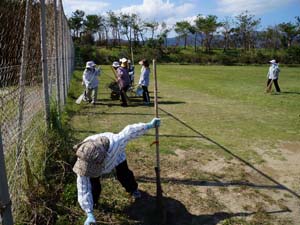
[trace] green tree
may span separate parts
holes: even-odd
[[[111,29],[112,36],[113,42],[113,46],[114,44],[115,46],[117,39],[120,46],[120,37],[119,22],[120,22],[119,18],[114,12],[110,11],[108,13],[107,11],[108,19],[108,24]]]
[[[196,26],[191,25],[189,28],[189,32],[194,36],[194,51],[197,52],[197,42],[198,30]]]
[[[203,15],[198,15],[195,21],[196,26],[197,30],[204,33],[204,40],[206,52],[210,52],[211,50],[211,44],[215,31],[216,33],[217,28],[221,26],[222,24],[218,22],[217,21],[217,16],[213,15],[209,15],[205,17],[201,16]]]
[[[131,16],[128,14],[121,14],[120,17],[120,33],[123,35],[125,35],[128,41],[128,43],[131,43],[131,37],[132,21]]]
[[[77,9],[76,11],[72,13],[72,15],[69,19],[68,21],[70,29],[73,30],[73,37],[78,38],[80,37],[80,32],[83,27],[83,24],[85,13],[84,11],[80,10]]]
[[[150,29],[151,34],[151,38],[153,41],[155,32],[158,28],[159,24],[159,23],[155,21],[151,21],[153,22],[146,22],[145,21],[144,26],[146,30],[149,29]]]
[[[244,12],[243,12],[237,16],[236,15],[237,22],[237,26],[235,29],[241,41],[241,43],[245,51],[246,51],[250,50],[251,46],[254,46],[254,33],[256,30],[256,29],[260,23],[261,19],[255,19],[255,16],[248,13],[250,12],[246,11]]]
[[[190,28],[191,26],[189,22],[187,21],[182,21],[180,22],[176,22],[175,27],[175,31],[179,36],[179,38],[183,38],[184,40],[184,48],[186,48],[187,44],[187,38],[190,32]]]
[[[261,35],[262,39],[262,43],[263,43],[265,48],[270,48],[277,49],[279,48],[280,38],[280,34],[278,26],[268,26],[266,30],[262,31]]]
[[[85,33],[86,36],[90,37],[90,41],[91,40],[93,44],[95,40],[95,39],[94,35],[99,32],[99,31],[101,27],[101,22],[100,18],[96,15],[87,15],[86,18],[83,23],[84,27]]]
[[[233,34],[234,29],[232,25],[233,25],[233,21],[232,18],[228,17],[226,17],[221,23],[222,30],[221,33],[223,34],[224,40],[224,44],[223,51],[226,52],[229,48],[230,39],[232,32]]]
[[[299,30],[297,29],[297,25],[290,22],[286,23],[280,23],[278,26],[280,30],[283,34],[283,38],[282,39],[283,45],[287,46],[289,49],[292,45],[292,43],[295,38],[299,33]]]
[[[161,39],[162,44],[164,43],[166,47],[168,46],[167,39],[169,32],[171,32],[171,29],[166,26],[168,25],[164,22],[162,22],[161,25],[161,31],[159,35],[159,39]]]

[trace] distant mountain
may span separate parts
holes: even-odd
[[[171,38],[167,38],[167,46],[180,46],[180,47],[184,46],[184,40],[183,38],[173,37]],[[187,39],[187,45],[194,45],[194,37],[191,35],[189,35]],[[197,42],[198,44],[201,43],[201,38],[199,35],[197,38]]]
[[[167,38],[167,46],[178,46],[183,47],[184,45],[184,40],[183,38],[173,37],[171,38]],[[213,45],[217,43],[220,44],[224,39],[225,38],[221,35],[216,35],[213,37],[212,44]],[[190,46],[194,46],[194,41],[195,43],[194,37],[193,35],[189,35],[187,39],[187,45]],[[199,34],[197,37],[197,46],[200,46],[202,42],[202,38]]]

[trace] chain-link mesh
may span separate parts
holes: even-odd
[[[48,124],[46,107],[51,101],[55,101],[60,108],[66,101],[66,96],[74,64],[73,45],[67,21],[63,11],[61,0],[36,1],[32,0],[0,0],[0,122],[2,134],[4,152],[7,171],[9,190],[11,196],[13,213],[15,214],[19,211],[18,207],[26,200],[24,192],[24,186],[22,180],[26,179],[26,164],[34,163],[34,157],[35,153],[31,150],[39,131],[46,128],[45,124]],[[44,38],[41,38],[41,9],[45,5],[45,33],[46,49],[42,48],[41,42]],[[47,87],[43,87],[43,77],[47,79]],[[51,96],[47,99],[46,92]],[[42,68],[46,68],[46,77],[45,72]],[[43,52],[46,53],[43,57]]]

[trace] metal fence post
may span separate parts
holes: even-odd
[[[3,225],[13,225],[13,219],[11,209],[11,203],[9,195],[7,180],[5,164],[3,149],[2,139],[1,130],[1,126],[0,128],[0,191],[0,209],[1,217],[3,221],[2,222]]]
[[[41,6],[40,16],[41,18],[40,24],[41,40],[41,52],[42,70],[43,86],[44,96],[44,100],[45,118],[46,125],[49,129],[50,127],[50,100],[49,96],[48,77],[48,68],[47,59],[46,32],[46,26],[45,7],[45,0],[40,0]]]
[[[19,95],[19,101],[18,122],[18,136],[17,153],[17,157],[18,157],[21,151],[22,146],[23,126],[23,113],[25,89],[25,79],[27,64],[28,56],[29,36],[30,31],[29,29],[31,18],[31,0],[27,0],[26,3],[25,21],[24,26],[23,34],[22,49],[21,65],[20,69],[19,88],[20,86]]]
[[[60,85],[59,66],[59,61],[58,56],[59,58],[58,47],[59,49],[58,40],[58,21],[57,4],[56,0],[54,0],[54,17],[55,22],[54,26],[55,38],[55,66],[56,84],[56,93],[57,109],[60,116],[61,112],[61,105],[60,96],[61,92]]]
[[[62,0],[60,0],[60,20],[61,30],[60,28],[61,34],[61,50],[60,54],[61,58],[61,72],[62,78],[63,84],[62,82],[63,92],[62,90],[63,98],[63,105],[67,104],[66,103],[66,90],[65,75],[66,77],[65,71],[65,67],[64,62],[65,64],[64,53],[64,39],[65,41],[64,32],[63,14],[63,11]]]

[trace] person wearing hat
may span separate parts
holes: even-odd
[[[138,185],[135,179],[133,172],[128,168],[125,151],[126,146],[129,141],[146,133],[149,129],[161,126],[160,125],[160,118],[153,118],[149,123],[139,123],[128,125],[120,132],[116,134],[109,132],[102,133],[90,136],[86,138],[80,143],[74,146],[76,152],[77,160],[72,170],[77,174],[77,187],[78,201],[81,207],[85,212],[87,216],[84,225],[88,225],[96,222],[93,212],[94,206],[97,206],[101,191],[101,186],[100,179],[101,175],[110,173],[114,169],[116,169],[116,174],[117,178],[126,191],[131,194],[134,198],[140,198],[141,194],[138,189]]]
[[[120,67],[120,65],[118,61],[114,61],[112,64],[112,67],[116,70],[118,70],[116,69]]]
[[[130,80],[128,72],[128,63],[127,65],[128,60],[126,58],[122,58],[121,60],[120,58],[121,66],[117,68],[117,78],[120,89],[120,94],[122,103],[121,105],[126,107],[127,106],[128,106],[127,100],[127,96],[126,93],[128,89],[130,86],[131,81]]]
[[[277,93],[280,93],[281,91],[279,86],[278,81],[280,70],[278,64],[278,62],[274,59],[270,61],[269,60],[270,66],[267,75],[268,80],[267,81],[267,92],[270,92],[272,87],[272,84],[273,82]]]
[[[83,83],[85,87],[85,95],[83,99],[85,101],[92,102],[90,103],[95,104],[97,99],[97,95],[99,82],[98,77],[100,74],[100,69],[95,68],[96,66],[96,64],[92,61],[88,61],[87,60],[85,69],[83,73]]]
[[[149,105],[150,103],[150,98],[148,89],[149,83],[150,72],[149,63],[146,59],[144,59],[140,61],[139,64],[142,65],[140,77],[139,82],[139,86],[141,86],[143,90],[142,96],[143,95],[144,104]]]

